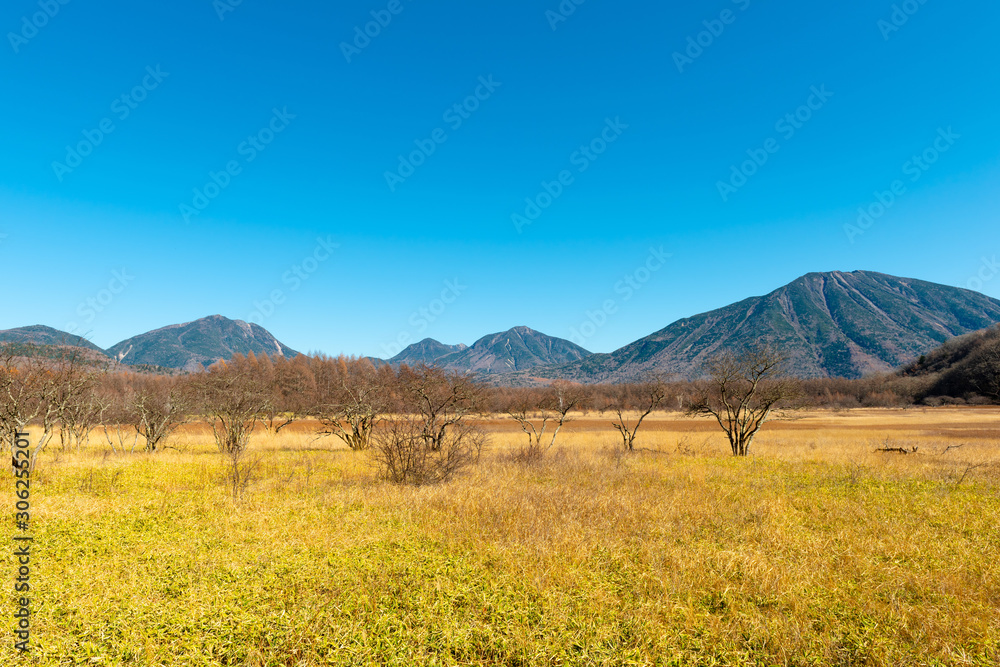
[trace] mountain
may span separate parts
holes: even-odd
[[[42,325],[30,326],[0,331],[0,343],[7,344],[42,346],[73,347],[81,348],[104,355],[104,351],[96,345],[82,337]]]
[[[266,330],[258,325],[217,315],[182,324],[173,325],[142,334],[118,343],[107,351],[109,355],[127,365],[147,365],[193,371],[222,359],[230,359],[235,354],[247,354],[295,357],[298,353],[285,346]]]
[[[965,398],[978,395],[1000,402],[1000,327],[993,327],[949,340],[940,347],[929,352],[899,371],[899,376],[921,378],[922,397],[942,397]]]
[[[508,331],[485,336],[469,347],[435,358],[432,364],[446,369],[465,373],[504,374],[544,366],[564,364],[582,359],[591,354],[587,350],[567,340],[549,336],[520,325]],[[428,349],[435,349],[432,344]],[[406,354],[409,348],[401,354]]]
[[[416,343],[412,344],[390,360],[391,364],[405,364],[413,366],[422,364],[431,365],[440,358],[463,351],[468,348],[465,344],[448,345],[430,338],[428,338]]]
[[[568,365],[540,370],[536,374],[590,382],[620,382],[638,379],[652,372],[688,379],[701,377],[706,362],[717,352],[759,341],[770,341],[790,357],[790,372],[799,377],[859,377],[872,372],[890,370],[930,351],[948,339],[1000,323],[1000,301],[969,290],[866,271],[811,273],[765,296],[750,298],[723,308],[678,321],[665,328],[609,354],[597,354]]]

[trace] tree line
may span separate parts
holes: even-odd
[[[723,353],[713,360],[705,380],[673,383],[662,377],[625,385],[584,385],[558,381],[542,387],[498,387],[433,367],[376,365],[367,359],[302,355],[293,359],[240,354],[198,373],[166,376],[101,365],[74,348],[40,350],[34,355],[21,344],[0,351],[0,435],[9,443],[30,425],[40,430],[32,448],[32,466],[40,453],[55,442],[62,449],[85,447],[97,435],[116,453],[161,450],[176,428],[190,421],[208,422],[221,453],[241,457],[253,433],[260,429],[276,434],[301,419],[317,420],[321,434],[337,438],[353,451],[375,450],[390,477],[406,476],[408,467],[424,465],[429,478],[442,473],[435,466],[458,465],[479,453],[485,438],[468,418],[472,415],[502,415],[520,425],[529,455],[540,455],[554,446],[571,413],[595,413],[608,417],[626,450],[634,450],[640,425],[655,409],[713,416],[728,436],[735,455],[745,455],[754,436],[775,409],[798,407],[826,408],[899,407],[944,400],[927,394],[942,382],[939,375],[906,373],[877,375],[859,379],[789,379],[781,355],[765,347]],[[995,385],[981,381],[965,386],[966,396],[949,397],[948,401],[984,402],[976,387],[992,392]]]

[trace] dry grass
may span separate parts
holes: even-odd
[[[643,451],[623,456],[607,419],[581,416],[560,434],[561,445],[537,462],[513,456],[525,438],[513,423],[491,421],[492,443],[479,467],[448,485],[414,488],[378,483],[365,456],[337,447],[334,439],[315,440],[309,424],[296,424],[278,437],[258,436],[252,447],[264,456],[260,473],[239,505],[229,499],[223,462],[203,427],[189,427],[160,455],[108,456],[100,448],[43,458],[35,478],[34,653],[30,664],[241,665],[1000,665],[1000,497],[1000,409],[940,409],[804,413],[767,427],[748,460],[734,460],[711,422],[660,414],[639,437]],[[886,442],[919,449],[915,455],[873,453]],[[0,664],[16,663],[8,640],[0,650]],[[10,517],[12,491],[0,503]]]

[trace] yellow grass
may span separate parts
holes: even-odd
[[[766,427],[748,460],[733,460],[719,430],[709,421],[659,414],[640,431],[640,452],[625,456],[607,418],[578,415],[543,461],[523,464],[509,454],[527,440],[511,422],[487,421],[493,439],[479,466],[449,484],[420,489],[378,483],[365,455],[350,452],[296,424],[278,437],[257,435],[251,447],[262,456],[261,472],[240,504],[227,497],[224,465],[204,428],[192,427],[171,439],[172,449],[155,455],[107,456],[97,439],[80,453],[47,452],[34,478],[33,655],[19,660],[7,639],[0,651],[0,664],[215,665],[1000,665],[1000,501],[998,497],[1000,409],[933,409],[803,413]],[[918,447],[916,454],[876,454],[888,439],[889,446]],[[13,627],[12,575],[3,615]],[[13,514],[13,491],[0,498],[6,516]]]

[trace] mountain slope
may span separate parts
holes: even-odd
[[[546,335],[521,325],[505,332],[485,336],[468,348],[439,358],[433,363],[449,370],[469,373],[504,374],[549,365],[564,364],[583,359],[591,354],[587,350],[567,340]]]
[[[899,371],[900,376],[925,379],[923,396],[948,396],[956,398],[963,398],[978,395],[1000,402],[1000,327],[994,327],[949,340],[940,347],[929,352]]]
[[[0,331],[0,343],[13,343],[23,345],[73,347],[78,347],[104,355],[104,350],[82,337],[42,325],[29,326]]]
[[[407,364],[412,366],[422,364],[430,365],[443,357],[464,351],[468,347],[464,344],[448,345],[427,337],[420,342],[410,345],[399,354],[388,361],[393,364]]]
[[[230,359],[236,353],[293,357],[299,354],[279,342],[266,330],[258,325],[216,315],[187,323],[173,325],[142,334],[118,343],[106,352],[126,365],[149,365],[193,371],[203,365],[207,366],[221,359]]]
[[[895,368],[932,349],[952,337],[982,329],[1000,321],[1000,301],[967,290],[872,272],[811,273],[765,296],[748,299],[720,309],[675,322],[664,329],[609,354],[598,354],[572,364],[543,371],[545,375],[591,382],[617,382],[638,379],[651,372],[670,374],[687,379],[699,377],[707,360],[720,350],[763,340],[772,342],[790,357],[790,371],[798,377],[859,377],[867,373]]]

